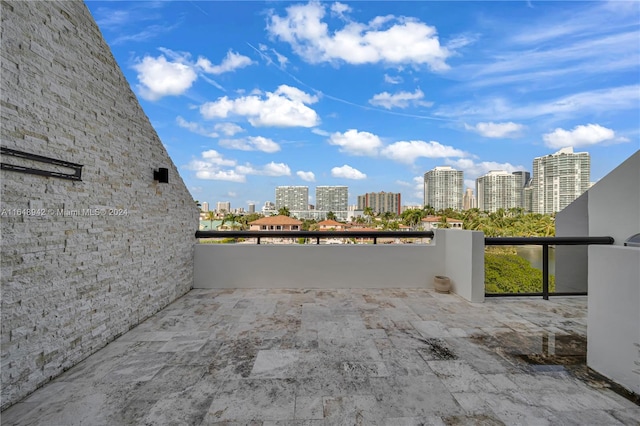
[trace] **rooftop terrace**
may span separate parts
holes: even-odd
[[[427,289],[195,289],[1,414],[3,425],[226,424],[272,425],[359,424],[415,425],[420,424],[560,424],[601,425],[638,424],[640,407],[612,390],[610,384],[589,372],[585,366],[587,297],[543,299],[490,299],[482,304],[472,304],[453,294],[439,294]]]

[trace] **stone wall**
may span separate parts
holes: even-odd
[[[77,1],[43,2],[2,2],[1,19],[1,146],[83,165],[81,182],[2,170],[1,217],[1,347],[2,409],[6,408],[187,292],[193,285],[193,260],[197,214],[195,204],[157,135],[120,70],[85,4]],[[161,167],[169,168],[169,183],[154,182],[153,171]],[[2,162],[49,169],[52,167],[4,156]]]

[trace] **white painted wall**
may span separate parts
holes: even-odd
[[[623,245],[625,240],[632,235],[640,232],[640,151],[637,152],[593,186],[589,191],[588,205],[589,231],[589,236],[612,236],[615,240],[615,245]]]
[[[447,274],[452,282],[453,292],[472,302],[483,302],[485,293],[484,272],[484,233],[476,231],[446,230],[445,263]],[[438,237],[443,230],[436,230],[436,237]]]
[[[482,233],[458,230],[437,230],[433,243],[429,245],[414,244],[400,245],[296,245],[200,244],[196,246],[194,262],[194,288],[433,288],[433,278],[436,274],[449,276],[454,282],[454,291],[469,300],[482,301],[484,292],[484,255]],[[447,249],[456,260],[446,263]],[[477,297],[480,290],[482,298]]]
[[[587,269],[588,259],[588,246],[584,245],[570,246],[557,245],[555,251],[555,274],[556,292],[586,292],[588,279]],[[555,236],[562,237],[589,236],[589,227],[588,206],[589,190],[564,209],[556,214],[555,221]],[[597,236],[607,236],[607,234]]]
[[[587,363],[589,367],[636,393],[640,394],[640,248],[613,246],[594,246],[589,246],[588,311],[588,326],[587,331],[588,341]]]

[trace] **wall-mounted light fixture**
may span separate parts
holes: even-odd
[[[154,171],[154,180],[158,181],[160,183],[168,183],[169,181],[168,176],[169,178],[168,172],[168,168],[159,168],[158,170]]]

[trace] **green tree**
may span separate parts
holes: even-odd
[[[415,230],[418,224],[420,224],[422,219],[427,215],[424,209],[407,209],[402,214],[403,223],[408,226]]]
[[[371,207],[365,207],[363,211],[363,213],[367,218],[367,223],[371,223],[374,215],[374,211],[373,210]]]
[[[213,225],[213,221],[215,218],[215,212],[211,211],[209,211],[205,213],[205,220],[208,220],[210,223],[210,230],[214,230],[212,229]]]
[[[532,267],[528,261],[517,255],[516,250],[511,247],[487,247],[485,254],[485,291],[489,293],[513,293],[542,292],[542,272],[536,268]],[[551,292],[555,291],[555,276],[549,276],[549,286]]]
[[[329,211],[326,215],[326,219],[329,220],[335,220],[337,219],[335,213],[331,211]]]
[[[284,206],[285,207],[281,207],[278,211],[278,215],[289,216],[290,216],[290,211],[288,207]]]

